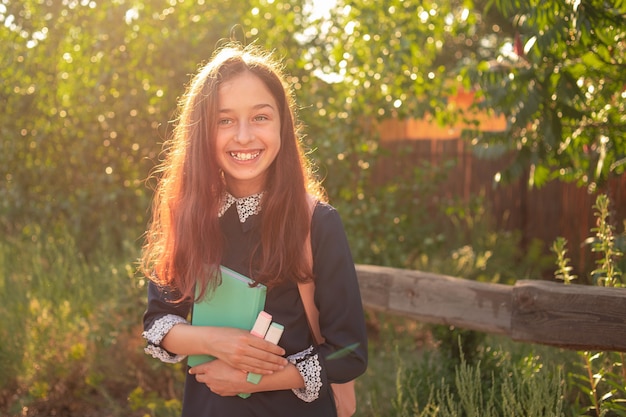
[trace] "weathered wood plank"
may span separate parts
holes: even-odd
[[[424,322],[450,325],[490,333],[509,335],[513,340],[550,345],[577,350],[626,351],[626,289],[572,285],[543,281],[519,281],[513,286],[477,282],[453,277],[418,271],[368,265],[356,265],[364,307],[405,316]]]
[[[486,284],[447,276],[417,271],[367,265],[357,265],[357,269],[363,302],[367,307],[403,315],[427,322],[450,325],[497,334],[508,334],[510,330],[511,300],[511,287],[499,284]]]
[[[536,342],[577,350],[605,350],[626,351],[626,289],[616,288],[593,287],[580,285],[565,285],[553,282],[537,281],[519,281],[512,290],[513,306],[511,322],[511,336],[513,340]]]

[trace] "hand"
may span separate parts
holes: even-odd
[[[251,390],[250,384],[246,381],[247,374],[230,366],[223,361],[217,359],[212,361],[190,368],[189,373],[195,376],[197,381],[204,384],[213,392],[221,396],[232,396]]]
[[[211,332],[207,339],[209,353],[227,364],[236,369],[246,372],[251,372],[261,374],[269,374],[282,369],[287,365],[287,360],[281,356],[285,354],[284,349],[272,343],[255,336],[244,330],[232,328],[207,327],[206,329]]]

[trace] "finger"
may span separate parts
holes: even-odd
[[[278,364],[256,359],[250,359],[245,366],[246,372],[250,372],[262,374],[270,374],[284,369],[287,362]]]
[[[194,375],[197,382],[202,383],[204,383],[204,374],[200,373]]]
[[[281,347],[258,337],[253,336],[248,339],[248,345],[253,347],[267,352],[274,355],[281,356],[285,355],[285,350]]]
[[[200,364],[190,368],[189,371],[190,374],[197,374],[204,373],[205,369],[204,370],[206,363],[204,364]]]
[[[284,358],[261,350],[256,350],[252,352],[244,358],[242,358],[241,365],[250,367],[261,368],[272,371],[283,369],[287,365],[288,361]]]

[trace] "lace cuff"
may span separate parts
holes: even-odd
[[[318,354],[314,352],[312,345],[309,348],[303,351],[287,357],[290,363],[294,364],[300,373],[305,383],[306,387],[292,390],[297,397],[306,402],[311,402],[317,399],[322,385],[321,376],[321,366],[318,358]]]
[[[148,344],[144,350],[146,354],[148,354],[155,358],[167,363],[176,363],[182,361],[185,357],[185,355],[180,355],[172,354],[164,349],[160,345],[161,341],[174,325],[184,323],[188,323],[188,321],[181,317],[173,314],[168,314],[156,320],[148,330],[143,332],[142,336],[147,340]]]

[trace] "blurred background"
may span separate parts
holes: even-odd
[[[155,181],[150,172],[161,159],[162,145],[172,131],[178,101],[191,77],[219,46],[230,40],[261,45],[282,59],[297,101],[304,143],[333,204],[342,215],[356,263],[429,271],[483,282],[511,284],[521,279],[553,279],[559,266],[552,242],[563,237],[567,242],[567,266],[580,285],[604,284],[608,269],[598,266],[600,250],[615,271],[624,271],[626,200],[626,2],[593,0],[388,0],[384,1],[180,0],[0,0],[0,414],[11,416],[175,416],[179,413],[184,371],[181,365],[163,365],[145,355],[140,334],[146,282],[136,271]],[[542,368],[551,370],[543,380],[527,386],[552,396],[516,402],[555,405],[542,411],[506,414],[502,399],[495,415],[599,415],[603,407],[620,416],[625,384],[617,365],[622,357],[603,356],[603,375],[616,375],[602,389],[589,375],[594,357],[549,348],[516,344],[487,335],[367,311],[372,365],[359,382],[359,416],[472,415],[467,409],[442,411],[447,395],[464,395],[461,386],[498,387],[498,368],[520,377],[518,388]],[[603,220],[610,248],[598,249],[598,195],[610,201]],[[458,383],[459,373],[470,379],[474,370],[481,383]]]

